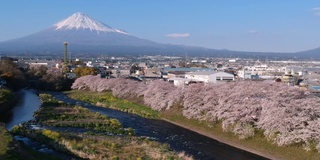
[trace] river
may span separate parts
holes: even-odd
[[[14,108],[3,115],[0,116],[0,121],[5,123],[6,125],[6,129],[9,130],[15,125],[18,125],[28,121],[33,120],[33,115],[36,110],[38,110],[41,105],[41,101],[37,95],[35,90],[22,89],[17,93],[20,97],[17,103]],[[42,144],[36,141],[26,137],[20,136],[14,136],[13,138],[18,141],[25,143],[23,144],[34,150],[51,155],[52,155],[60,159],[69,160],[80,159],[73,156],[57,151],[54,149],[44,144]]]
[[[164,143],[168,143],[173,150],[178,151],[184,151],[188,154],[193,155],[193,157],[197,159],[212,160],[239,160],[237,159],[246,160],[263,160],[267,159],[267,158],[236,148],[200,134],[165,121],[161,120],[150,119],[112,109],[104,108],[92,105],[91,104],[71,99],[65,95],[59,92],[49,92],[58,99],[67,103],[80,105],[92,111],[98,112],[111,118],[116,118],[122,123],[124,127],[131,127],[135,129],[135,133],[139,136],[143,136],[150,137],[160,142]]]
[[[40,99],[39,98],[36,94],[36,91],[34,90],[21,89],[17,94],[19,94],[19,98],[20,97],[17,103],[13,109],[1,116],[0,117],[0,121],[6,123],[6,128],[9,130],[14,126],[33,119],[33,113],[40,107],[41,103]]]
[[[232,160],[236,159],[247,160],[264,160],[265,158],[255,154],[221,143],[218,141],[207,137],[192,131],[170,123],[162,120],[149,119],[115,110],[96,106],[83,102],[71,99],[62,93],[58,92],[48,92],[58,99],[67,103],[80,105],[94,112],[98,112],[111,118],[116,118],[122,123],[124,127],[129,127],[133,128],[138,136],[142,136],[149,137],[157,141],[164,143],[168,143],[173,150],[178,151],[183,151],[197,159],[212,160]],[[11,127],[29,120],[33,119],[33,114],[39,107],[41,102],[33,90],[21,90],[22,98],[14,109],[5,117],[1,117],[0,121],[5,121],[8,129],[13,128]]]

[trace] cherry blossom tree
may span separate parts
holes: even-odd
[[[181,93],[182,88],[178,88],[176,87],[171,83],[161,80],[155,80],[157,81],[153,81],[148,84],[146,89],[143,93],[144,98],[144,102],[145,104],[150,106],[152,109],[157,110],[162,110],[169,109],[174,103],[179,101],[180,100],[182,95]]]
[[[164,110],[169,109],[174,104],[180,102],[183,109],[183,115],[188,118],[207,121],[211,123],[221,122],[223,130],[231,132],[239,136],[241,140],[255,135],[255,130],[262,130],[266,138],[280,146],[296,144],[302,144],[306,150],[316,149],[320,152],[320,98],[294,87],[286,85],[282,83],[267,82],[243,81],[218,84],[191,84],[183,88],[174,86],[173,84],[162,80],[157,80],[146,83],[121,78],[113,79],[102,79],[95,76],[85,76],[77,79],[71,88],[76,89],[86,89],[94,91],[111,91],[116,96],[121,98],[136,97],[143,97],[144,103],[155,110]]]

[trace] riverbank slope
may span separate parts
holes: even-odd
[[[313,160],[319,159],[320,155],[317,151],[307,151],[303,150],[302,146],[298,145],[284,146],[280,147],[267,140],[263,135],[262,131],[256,130],[255,136],[242,140],[240,140],[237,136],[230,132],[224,132],[221,127],[221,123],[212,123],[197,120],[193,119],[189,119],[183,116],[181,106],[175,106],[169,110],[158,112],[157,116],[159,119],[163,119],[169,122],[180,126],[196,132],[224,143],[262,156],[271,159],[297,160],[304,159],[308,159]],[[87,102],[105,107],[110,107],[110,102],[102,93],[83,91],[72,91],[66,93],[73,98],[82,100],[91,99]],[[126,103],[127,107],[134,111],[131,113],[136,113],[133,107],[132,109],[128,103]],[[113,104],[112,108],[117,108],[117,104]],[[112,97],[112,99],[117,99],[116,97]],[[118,104],[124,105],[119,102],[119,98]],[[82,98],[85,94],[86,98]],[[129,100],[124,100],[125,102]],[[150,107],[144,106],[146,108]]]
[[[24,145],[18,141],[14,140],[12,135],[11,135],[9,131],[6,130],[5,125],[4,123],[0,123],[0,159],[5,159],[24,160],[44,159],[49,160],[58,160],[59,158],[43,153],[36,151]]]
[[[183,153],[177,153],[170,150],[166,144],[162,144],[144,137],[135,136],[133,128],[124,128],[120,122],[117,119],[108,117],[97,112],[91,111],[78,105],[72,105],[56,99],[48,94],[40,94],[40,96],[42,103],[40,109],[34,113],[35,121],[30,121],[21,125],[13,127],[11,131],[12,133],[28,137],[34,139],[59,151],[74,155],[77,157],[87,159],[189,159],[193,159]],[[36,125],[38,127],[32,127]]]
[[[16,103],[17,103],[19,96],[19,94],[18,93],[14,93],[14,92],[8,89],[0,89],[0,115],[1,115],[11,110]]]

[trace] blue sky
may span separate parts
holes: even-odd
[[[52,1],[36,0],[2,0],[0,3],[0,41],[8,40],[28,35],[45,29],[77,12],[81,12],[85,13],[91,17],[117,29],[123,29],[133,35],[161,43],[181,44],[211,48],[216,49],[225,49],[243,51],[290,52],[301,51],[320,47],[320,1],[314,0],[199,0],[89,0],[56,0]]]

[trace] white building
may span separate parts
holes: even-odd
[[[252,71],[243,69],[244,70],[239,70],[237,74],[239,78],[246,79],[251,79]]]
[[[43,65],[44,66],[48,66],[48,63],[44,62],[35,62],[33,63],[29,63],[30,67],[39,66]]]
[[[220,82],[233,81],[235,79],[233,74],[228,73],[220,71],[201,71],[197,72],[192,72],[186,73],[185,78],[190,80],[195,81],[207,83],[215,83]]]
[[[189,84],[191,80],[189,79],[184,78],[180,78],[172,77],[174,78],[169,78],[168,80],[169,82],[173,82],[175,86],[182,87],[184,87],[184,85]]]
[[[243,70],[238,71],[238,75],[240,78],[247,79],[252,79],[252,75],[257,75],[261,78],[263,77],[272,78],[273,73],[278,72],[282,72],[283,70],[283,68],[281,68],[273,66],[268,66],[264,64],[260,64],[262,65],[246,66],[245,67],[244,65]]]

